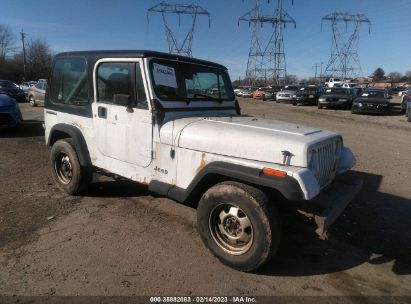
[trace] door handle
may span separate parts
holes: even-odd
[[[107,117],[107,108],[105,107],[99,106],[98,109],[98,116],[99,118],[103,118],[106,119]]]

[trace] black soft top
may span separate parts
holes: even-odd
[[[227,70],[225,66],[212,62],[204,60],[189,57],[178,55],[160,52],[147,50],[95,50],[93,51],[83,51],[63,52],[56,55],[55,58],[62,57],[84,57],[92,61],[96,61],[102,58],[145,58],[150,57],[162,59],[169,59],[179,61],[192,63],[205,65]]]

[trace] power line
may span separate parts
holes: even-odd
[[[169,49],[169,53],[176,54],[184,55],[192,57],[192,44],[194,33],[195,25],[197,20],[197,16],[202,15],[208,16],[209,20],[209,27],[211,22],[210,17],[210,13],[206,10],[198,5],[194,4],[171,4],[166,1],[152,7],[148,9],[147,16],[147,20],[149,20],[148,17],[149,13],[160,13],[162,17],[163,25],[167,40]],[[179,27],[181,24],[181,15],[190,15],[192,19],[191,24],[186,35],[184,37],[182,44],[178,42],[176,33],[172,30],[167,19],[167,14],[178,14],[178,21]]]

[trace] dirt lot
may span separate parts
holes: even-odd
[[[359,162],[353,170],[365,180],[364,189],[333,227],[328,241],[320,241],[313,235],[310,221],[295,214],[284,214],[285,229],[280,250],[273,261],[256,273],[241,273],[223,266],[204,248],[196,232],[195,209],[149,193],[145,187],[126,182],[116,182],[108,179],[96,178],[89,191],[83,197],[70,197],[58,191],[52,183],[48,169],[48,150],[45,146],[42,125],[42,108],[31,108],[26,104],[22,105],[23,114],[27,122],[17,130],[0,132],[0,294],[9,295],[235,295],[411,295],[411,125],[398,112],[398,107],[388,116],[354,116],[347,111],[322,110],[312,107],[296,107],[268,102],[241,101],[241,105],[245,114],[288,121],[338,131],[343,135],[345,144],[353,149]]]

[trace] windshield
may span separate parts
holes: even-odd
[[[330,89],[327,89],[326,92],[327,94],[338,95],[350,95],[350,91],[351,92],[349,89],[341,88],[334,88]]]
[[[287,86],[282,90],[289,91],[296,91],[300,88],[297,86]]]
[[[317,89],[316,87],[302,87],[301,89],[300,87],[299,93],[316,93]]]
[[[150,68],[151,76],[155,93],[161,100],[176,101],[180,100],[187,101],[202,101],[206,100],[229,101],[234,100],[234,95],[229,77],[226,71],[222,69],[194,64],[163,60],[153,60],[150,64]]]
[[[10,81],[0,81],[0,87],[5,88],[15,88],[19,86]]]
[[[362,97],[381,98],[385,98],[385,95],[383,91],[364,91],[362,95]]]

